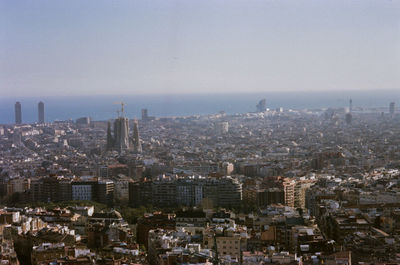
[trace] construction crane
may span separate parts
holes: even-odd
[[[124,117],[124,109],[125,103],[121,101],[122,102],[115,102],[112,104],[120,104],[121,106],[121,111],[117,110],[117,115],[119,118],[121,112],[121,116]]]

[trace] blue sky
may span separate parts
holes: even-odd
[[[66,0],[62,1],[46,0],[24,1],[0,0],[0,93],[6,96],[43,96],[106,94],[126,94],[240,92],[296,91],[309,90],[361,90],[400,89],[400,1],[370,0],[293,1],[277,0],[251,1],[224,0],[140,1]]]

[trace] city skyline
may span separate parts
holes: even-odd
[[[46,122],[72,119],[73,120],[83,117],[90,117],[94,120],[106,120],[115,118],[120,108],[115,102],[124,102],[126,115],[131,119],[143,117],[142,109],[148,109],[148,118],[159,117],[185,116],[214,114],[224,110],[228,114],[252,112],[256,110],[256,104],[262,99],[266,99],[266,108],[274,110],[278,108],[298,110],[305,109],[349,108],[349,100],[351,99],[355,109],[359,110],[378,109],[389,112],[389,103],[394,102],[398,104],[400,97],[400,91],[350,92],[334,92],[313,92],[267,93],[209,94],[162,95],[108,96],[35,97],[24,97],[4,98],[0,99],[0,110],[3,114],[0,118],[0,124],[15,123],[14,105],[17,100],[21,105],[23,123],[34,123],[38,121],[38,102],[46,102]]]
[[[157,265],[229,265],[400,264],[400,0],[200,0],[67,0],[0,0],[0,264],[17,265],[119,265],[126,264]]]
[[[103,1],[68,1],[59,2],[37,1],[33,3],[25,1],[2,1],[0,5],[0,58],[0,76],[2,94],[6,96],[34,96],[40,94],[44,96],[126,94],[176,94],[220,92],[224,93],[287,91],[311,91],[400,89],[399,19],[400,15],[400,3],[395,1],[332,1],[322,3],[318,1],[230,1],[228,5],[223,1],[184,2],[180,1],[113,2]]]

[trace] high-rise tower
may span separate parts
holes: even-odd
[[[21,124],[22,122],[22,117],[21,104],[20,102],[16,102],[15,105],[15,123],[17,124]]]
[[[266,103],[266,99],[261,99],[263,100],[260,100],[256,106],[256,111],[259,112],[265,112],[267,110]]]
[[[391,116],[393,116],[395,112],[395,102],[391,102],[389,106],[389,112]]]
[[[142,116],[142,121],[144,121],[148,120],[148,110],[147,109],[143,109],[141,110]]]
[[[351,113],[352,112],[352,108],[353,106],[352,107],[353,103],[351,98],[349,101],[349,112]]]
[[[136,119],[134,122],[133,132],[134,140],[134,151],[138,153],[140,153],[142,152],[142,148],[139,135],[138,123]]]
[[[38,122],[39,124],[43,124],[44,122],[44,103],[40,101],[38,104]]]

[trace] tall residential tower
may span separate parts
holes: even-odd
[[[395,112],[395,102],[391,102],[389,106],[389,112],[391,116],[393,116]]]
[[[38,104],[38,122],[39,124],[43,124],[44,122],[44,103],[40,101]]]
[[[21,104],[20,102],[16,102],[15,105],[15,123],[17,124],[21,124],[22,122],[22,117]]]

